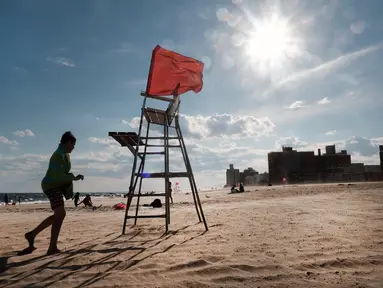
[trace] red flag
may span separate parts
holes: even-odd
[[[201,91],[203,84],[202,77],[203,79],[203,73],[204,63],[195,59],[167,50],[157,45],[153,50],[150,68],[147,85],[146,93],[153,96],[167,96],[175,94],[179,95],[189,91],[193,91],[197,93]]]

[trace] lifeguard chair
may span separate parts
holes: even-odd
[[[177,92],[181,86],[179,82],[173,92],[172,97],[167,97],[156,95],[152,95],[142,91],[140,95],[144,97],[141,111],[140,124],[138,129],[138,133],[132,132],[109,132],[109,136],[114,138],[122,147],[127,147],[132,153],[134,157],[126,208],[125,213],[122,234],[125,234],[126,227],[128,219],[134,219],[135,226],[138,218],[165,218],[166,234],[170,223],[170,192],[168,184],[170,178],[178,177],[183,177],[188,178],[195,207],[199,222],[203,222],[207,232],[208,228],[198,193],[197,187],[192,169],[179,123],[179,118],[180,96]],[[139,211],[140,197],[165,197],[165,213],[158,215],[139,215]],[[165,193],[157,193],[143,194],[141,190],[143,180],[148,178],[164,178],[165,188]],[[180,149],[185,163],[186,171],[174,172],[169,170],[169,148]],[[164,155],[164,171],[153,173],[145,173],[145,163],[147,155]],[[167,53],[167,59],[172,52],[177,57],[186,57],[176,53],[169,51],[157,46],[153,51],[152,59],[147,88],[150,92],[150,80],[154,78],[155,66],[154,57],[160,58],[162,56],[155,53]],[[147,98],[168,102],[168,108],[165,110],[151,108],[146,106]],[[163,136],[150,136],[150,129],[152,125],[160,125],[163,129]],[[134,216],[129,214],[133,198],[137,198],[137,203]],[[164,149],[159,152],[148,151],[153,147],[160,147]],[[150,144],[151,140],[163,140],[162,144]],[[144,121],[146,121],[146,135],[142,136]],[[168,140],[178,140],[176,145],[170,145]],[[173,128],[175,132],[175,136],[170,136],[169,132]]]

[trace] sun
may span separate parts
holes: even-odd
[[[263,59],[271,60],[282,57],[285,52],[287,48],[289,40],[288,30],[286,25],[283,25],[283,21],[277,21],[276,19],[272,19],[272,20],[262,23],[254,32],[250,32],[248,43],[248,49],[252,56],[256,58]]]
[[[298,44],[292,33],[291,27],[289,25],[288,21],[275,14],[269,18],[252,21],[252,29],[246,33],[246,39],[244,47],[245,48],[246,56],[252,61],[260,65],[265,68],[281,68],[288,58],[298,50]]]

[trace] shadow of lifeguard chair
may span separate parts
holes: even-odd
[[[205,219],[194,176],[179,123],[180,95],[175,95],[171,98],[158,96],[151,96],[141,91],[141,96],[144,97],[141,111],[140,126],[139,124],[138,134],[134,132],[109,132],[109,136],[113,137],[121,146],[126,147],[131,151],[134,156],[133,166],[132,171],[129,190],[127,197],[127,202],[122,233],[125,234],[127,220],[133,218],[135,226],[138,218],[165,218],[166,232],[168,232],[168,226],[170,223],[170,192],[168,184],[170,178],[179,177],[185,177],[189,179],[190,185],[195,207],[199,222],[203,222],[207,232],[208,227]],[[145,196],[156,197],[165,197],[165,213],[160,215],[138,215],[139,209],[140,198]],[[141,194],[142,181],[147,178],[164,178],[165,182],[165,193]],[[186,171],[180,172],[169,172],[169,148],[177,148],[181,150],[186,169]],[[147,155],[164,155],[164,171],[156,173],[145,173],[145,163]],[[148,98],[169,102],[168,108],[163,110],[146,107],[146,102]],[[163,136],[149,136],[151,125],[158,125],[163,127]],[[129,211],[134,197],[138,198],[134,215],[129,215]],[[151,152],[147,149],[151,147],[162,147],[164,151],[156,152]],[[163,144],[149,144],[150,140],[163,140]],[[144,118],[147,123],[145,136],[141,136],[144,124]],[[169,129],[174,129],[177,136],[169,136]],[[170,145],[168,140],[178,140],[178,145]],[[138,170],[136,169],[138,160],[140,162]],[[136,192],[137,184],[138,188]]]

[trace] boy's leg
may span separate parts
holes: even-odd
[[[66,215],[66,213],[64,205],[62,205],[54,209],[53,221],[52,225],[51,234],[51,238],[49,247],[47,253],[48,255],[58,253],[61,251],[57,248],[57,243],[62,224]]]
[[[25,234],[25,237],[28,242],[28,247],[19,252],[18,251],[18,255],[24,255],[32,253],[36,248],[34,246],[34,242],[35,238],[38,234],[49,226],[53,223],[53,215],[51,215],[44,220],[33,230]]]
[[[29,247],[33,247],[35,237],[42,231],[54,223],[55,215],[51,215],[44,220],[33,230],[25,234],[25,237],[29,243]],[[54,212],[58,207],[64,206],[64,203],[62,193],[59,189],[52,189],[45,192],[45,193],[48,198],[50,202],[51,208]]]
[[[33,230],[25,234],[25,238],[26,238],[29,244],[29,247],[34,247],[34,240],[37,235],[42,231],[51,225],[52,225],[54,219],[54,215],[51,215],[44,220]]]
[[[51,250],[52,251],[58,250],[57,247],[57,241],[58,237],[61,227],[63,221],[65,217],[65,213],[64,202],[62,194],[60,190],[52,189],[52,190],[45,192],[50,202],[52,210],[54,211],[54,215],[48,217],[39,224],[36,228],[29,232],[25,234],[25,237],[28,242],[29,246],[22,251],[20,255],[32,253],[35,249],[34,244],[35,237],[42,231],[51,225],[52,225],[51,240],[50,248],[56,248]],[[51,251],[48,248],[48,252]]]
[[[48,196],[51,203],[51,207],[54,212],[52,223],[51,232],[51,236],[50,243],[47,254],[54,254],[59,252],[59,251],[57,247],[57,242],[59,234],[61,229],[62,223],[64,219],[66,214],[62,192],[60,188],[58,189],[53,189],[46,193]]]

